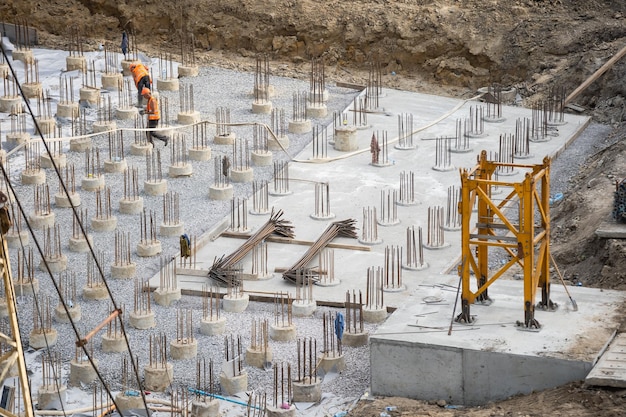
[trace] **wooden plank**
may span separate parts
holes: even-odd
[[[363,85],[362,85],[344,82],[336,82],[336,86],[339,87],[345,88],[349,88],[361,91],[365,89],[367,87]]]
[[[586,378],[585,383],[589,385],[617,387],[622,388],[626,388],[626,334],[618,334],[590,372]]]
[[[619,60],[626,54],[626,47],[624,47],[601,67],[588,78],[567,97],[564,101],[563,105],[566,106],[583,91],[586,89],[605,72],[609,69]]]

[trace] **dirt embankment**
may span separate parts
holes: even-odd
[[[218,61],[267,53],[274,60],[292,64],[305,63],[315,57],[323,57],[327,65],[350,69],[336,75],[345,77],[360,69],[366,74],[369,63],[379,63],[385,75],[394,73],[398,76],[389,80],[392,87],[428,90],[428,85],[456,94],[495,82],[517,87],[522,97],[530,102],[541,99],[553,87],[560,86],[570,92],[626,43],[626,3],[620,0],[523,0],[504,2],[478,0],[417,2],[409,0],[334,0],[321,2],[312,0],[269,0],[262,2],[251,0],[185,0],[178,2],[155,0],[49,0],[6,0],[0,7],[0,19],[10,22],[22,20],[52,35],[66,35],[70,26],[77,26],[85,37],[118,44],[121,28],[134,30],[141,45],[178,52],[181,33],[193,33],[199,52],[212,50]],[[619,122],[624,115],[624,98],[626,63],[618,63],[607,75],[588,89],[577,103],[602,111],[595,117],[603,122]]]

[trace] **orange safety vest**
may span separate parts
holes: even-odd
[[[158,101],[154,96],[151,96],[147,104],[146,112],[148,115],[148,120],[160,120],[160,113]]]
[[[146,67],[142,64],[137,64],[132,72],[135,84],[137,86],[139,82],[144,76],[149,75],[149,73]]]

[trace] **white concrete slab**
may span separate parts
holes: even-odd
[[[370,336],[372,393],[376,395],[397,395],[430,400],[444,399],[453,403],[466,404],[479,404],[560,385],[571,381],[584,379],[589,371],[596,356],[619,323],[616,311],[626,298],[623,292],[574,287],[568,288],[578,305],[578,311],[574,311],[562,286],[552,284],[551,299],[560,305],[556,312],[536,311],[536,317],[543,326],[538,332],[520,330],[515,323],[523,318],[522,281],[498,280],[490,289],[490,296],[495,300],[491,306],[473,305],[471,311],[477,320],[472,326],[454,323],[449,334],[458,282],[458,276],[434,276],[416,292]]]
[[[482,149],[495,156],[499,149],[500,135],[514,134],[517,119],[531,118],[531,110],[519,107],[503,106],[501,123],[484,123],[484,137],[469,139],[473,152],[452,154],[451,161],[455,168],[444,172],[435,170],[436,137],[455,136],[457,119],[463,121],[469,117],[471,107],[475,111],[485,104],[474,100],[464,100],[387,89],[383,89],[383,94],[379,99],[379,108],[365,115],[367,123],[358,126],[357,133],[359,151],[349,153],[336,151],[330,146],[326,160],[313,160],[312,143],[294,158],[289,167],[289,195],[269,196],[269,206],[284,211],[284,217],[295,225],[295,239],[314,241],[332,221],[352,218],[358,220],[358,228],[363,229],[363,208],[374,207],[381,213],[381,190],[399,190],[401,172],[414,173],[417,205],[397,207],[398,225],[377,227],[383,243],[370,246],[370,251],[334,249],[335,274],[340,285],[332,287],[315,287],[314,296],[319,302],[334,304],[344,301],[346,290],[365,290],[367,268],[383,266],[385,247],[390,246],[404,247],[406,243],[406,230],[408,226],[422,227],[426,244],[428,207],[447,206],[448,186],[460,186],[459,168],[470,168],[475,164],[477,155]],[[402,270],[402,284],[407,290],[386,293],[385,305],[398,308],[430,275],[447,271],[458,259],[460,252],[460,231],[445,231],[446,247],[434,250],[424,249],[425,262],[430,266],[422,271]],[[567,114],[563,125],[552,127],[547,141],[530,143],[531,158],[522,160],[526,164],[540,163],[544,157],[556,155],[585,128],[590,118]],[[270,272],[291,266],[305,253],[307,246],[269,243],[268,256],[268,268]],[[229,254],[244,243],[241,239],[219,238],[214,240],[206,239],[207,244],[198,251],[199,268],[208,269],[216,257]],[[402,150],[394,148],[398,135],[398,115],[412,114],[416,149]],[[315,182],[329,183],[330,211],[335,217],[328,220],[315,220],[310,216],[315,213]],[[284,281],[280,273],[273,273],[273,278],[266,280],[244,282],[244,290],[265,292],[294,291],[294,286]],[[370,142],[373,133],[382,138],[382,132],[387,132],[389,166],[380,167],[371,165]],[[199,278],[181,277],[182,290],[199,290],[209,281]],[[268,220],[268,215],[248,215],[247,221],[250,229],[255,230]],[[356,240],[341,238],[336,242],[358,245]],[[251,256],[244,261],[244,270],[251,271]],[[333,139],[334,129],[332,125],[327,127],[329,142]],[[347,120],[352,124],[354,112],[346,108]],[[516,173],[506,179],[521,180],[521,173]],[[158,285],[158,274],[150,281],[153,286]],[[230,219],[225,219],[226,228]]]

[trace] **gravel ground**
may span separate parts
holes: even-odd
[[[110,279],[110,267],[114,259],[115,232],[93,232],[87,220],[87,229],[90,233],[109,287],[117,305],[125,310],[125,322],[133,357],[138,358],[140,370],[149,362],[149,335],[165,335],[169,341],[177,339],[177,311],[192,311],[194,335],[198,342],[198,357],[213,361],[217,371],[224,361],[224,336],[206,336],[199,333],[198,328],[202,313],[202,303],[199,297],[185,296],[172,307],[162,307],[153,302],[151,308],[155,314],[157,326],[150,330],[135,330],[126,322],[134,304],[134,280]],[[180,217],[188,234],[199,237],[227,216],[230,209],[230,201],[211,201],[208,197],[208,188],[214,181],[213,157],[233,154],[231,146],[214,145],[211,139],[212,161],[193,162],[193,176],[183,178],[167,178],[171,146],[165,149],[160,141],[155,141],[157,150],[161,152],[163,176],[168,182],[168,189],[178,193],[180,201]],[[230,108],[232,123],[270,123],[269,116],[252,114],[251,109],[254,74],[237,72],[216,68],[202,68],[198,77],[179,80],[193,85],[195,110],[199,111],[203,120],[214,121],[216,107]],[[72,210],[54,207],[54,196],[58,190],[58,181],[53,170],[47,170],[47,185],[60,234],[61,252],[68,257],[68,272],[76,277],[77,302],[82,308],[82,318],[75,324],[79,333],[85,335],[106,317],[111,309],[111,302],[84,300],[80,295],[86,283],[87,260],[91,255],[69,251],[68,240],[72,233]],[[121,214],[118,210],[118,202],[123,195],[123,175],[104,173],[105,183],[110,190],[112,215],[117,218],[117,230],[130,233],[132,260],[137,265],[137,278],[148,279],[158,272],[161,265],[179,252],[179,237],[158,237],[162,246],[162,255],[144,259],[136,256],[134,248],[140,239],[140,216]],[[369,355],[367,347],[344,349],[348,368],[337,378],[326,378],[322,392],[333,393],[334,400],[323,401],[321,413],[326,414],[325,408],[354,401],[369,387]],[[252,323],[259,319],[268,319],[271,325],[274,317],[273,305],[253,302],[244,313],[221,313],[227,322],[226,335],[241,336],[244,353],[250,341]],[[115,391],[136,388],[136,384],[121,385],[122,354],[104,354],[100,349],[102,331],[93,340],[90,347],[110,390]],[[290,118],[294,92],[309,90],[308,82],[271,76],[270,83],[275,88],[276,96],[271,98],[273,107],[284,109],[287,122]],[[67,141],[64,148],[69,166],[73,166],[76,173],[76,188],[81,196],[80,210],[86,210],[86,219],[91,219],[96,211],[96,194],[80,190],[81,181],[85,174],[85,154],[70,151]],[[61,356],[64,382],[69,376],[69,360],[76,356],[75,337],[71,325],[52,321],[52,327],[58,331],[58,343],[49,349]],[[27,217],[33,212],[34,186],[21,186],[20,172],[25,163],[23,150],[11,155],[11,182]],[[40,286],[38,301],[50,303],[49,314],[53,316],[58,297],[50,276],[37,269],[41,259],[32,236],[24,251],[33,251],[34,275]],[[313,121],[313,126],[331,124],[333,111],[344,111],[358,93],[354,90],[327,85],[330,96],[327,118]],[[311,318],[293,318],[299,338],[316,338],[319,347],[322,343],[322,313],[340,311],[320,307]],[[196,359],[174,361],[174,387],[195,386]],[[18,301],[20,328],[25,347],[33,325],[33,297],[21,296]],[[248,367],[249,379],[248,389],[272,394],[273,372]],[[296,342],[269,342],[276,361],[291,362],[295,372]],[[135,134],[126,131],[124,138],[128,166],[138,168],[140,185],[146,177],[146,162],[144,157],[133,156],[128,153]],[[146,213],[152,212],[155,224],[161,224],[163,198],[145,195],[140,187]],[[30,349],[27,356],[35,394],[37,390],[41,369],[41,353]],[[163,91],[160,95],[168,104],[168,120],[176,120],[179,104],[179,93]],[[296,155],[311,139],[311,133],[290,136],[289,154]],[[109,159],[107,135],[93,136],[93,144],[99,151],[101,161]],[[272,167],[254,167],[254,180],[270,180],[273,173]],[[58,77],[46,77],[51,95],[53,114],[58,92]],[[251,196],[251,184],[234,183],[234,195],[241,198]],[[239,126],[231,128],[237,137],[252,140],[252,126]],[[97,109],[82,105],[86,121],[98,120]],[[62,126],[62,136],[68,136],[72,126],[68,120],[57,119],[58,124]],[[18,267],[18,249],[10,249],[13,271]],[[118,128],[133,128],[133,122],[117,120]],[[117,92],[103,93],[103,97],[110,96],[114,109],[117,102]],[[35,231],[34,237],[44,246],[44,231]],[[287,154],[274,152],[274,161],[288,159]],[[176,131],[190,143],[188,128]],[[206,132],[210,139],[216,132],[210,125]],[[45,68],[46,60],[39,60],[39,68]],[[74,400],[69,401],[68,408],[75,408]],[[232,411],[240,414],[242,406]],[[368,331],[374,330],[374,326],[367,326]],[[90,405],[91,395],[85,396]],[[59,273],[52,277],[58,281]]]

